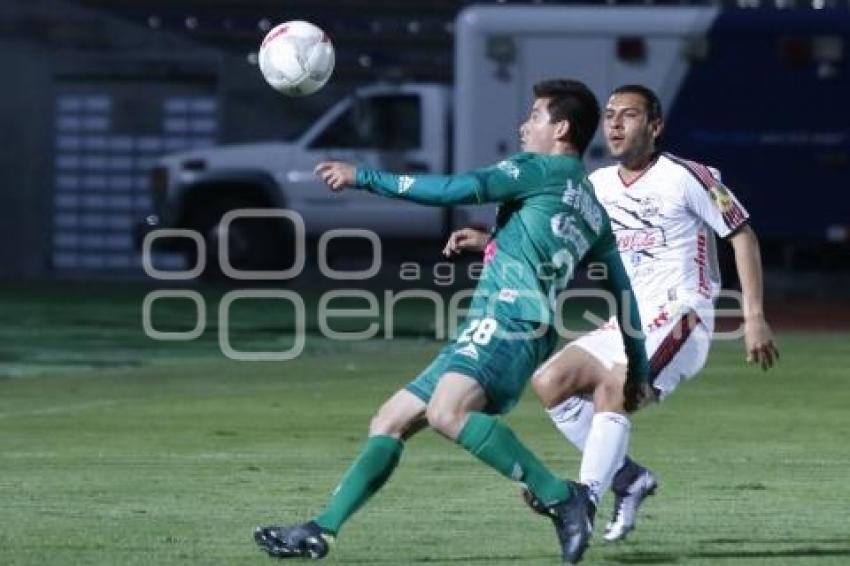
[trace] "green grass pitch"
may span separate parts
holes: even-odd
[[[283,364],[226,361],[216,350],[214,334],[192,343],[156,343],[143,337],[139,313],[142,293],[132,289],[92,295],[84,289],[43,295],[38,291],[4,289],[0,301],[0,564],[267,564],[272,561],[256,551],[250,535],[254,524],[299,521],[316,513],[361,443],[374,408],[426,364],[440,345],[431,340],[408,338],[342,344],[311,337],[302,357]],[[632,454],[658,472],[662,483],[658,495],[647,502],[638,530],[623,544],[608,546],[595,539],[585,559],[590,564],[850,564],[850,454],[846,439],[850,417],[848,334],[779,334],[782,357],[778,369],[767,373],[745,365],[740,343],[718,343],[701,378],[682,387],[669,401],[633,418]],[[558,564],[558,549],[551,526],[522,507],[517,488],[457,448],[426,430],[408,444],[399,469],[384,490],[345,527],[326,562],[330,564]],[[529,394],[507,420],[519,435],[559,474],[575,476],[579,460]],[[240,341],[245,349],[275,342],[271,328]],[[607,519],[612,498],[605,498],[597,523],[598,531]]]

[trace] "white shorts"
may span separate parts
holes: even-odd
[[[713,330],[713,309],[690,310],[681,308],[677,315],[671,315],[663,309],[658,309],[662,314],[644,326],[647,354],[649,358],[652,384],[659,394],[659,398],[663,399],[675,390],[680,381],[692,378],[704,367],[710,347]],[[565,347],[579,347],[591,354],[609,370],[616,364],[627,365],[627,360],[621,333],[613,317],[608,323],[570,343]]]

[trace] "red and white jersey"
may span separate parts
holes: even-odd
[[[703,312],[710,311],[721,286],[714,235],[727,237],[747,221],[749,215],[730,191],[721,183],[718,171],[664,152],[640,177],[627,184],[621,179],[616,165],[598,169],[590,175],[597,197],[609,215],[622,259],[633,286],[644,326],[651,325],[655,318],[675,315],[672,311],[687,307]]]

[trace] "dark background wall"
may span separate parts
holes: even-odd
[[[0,276],[34,276],[45,272],[45,259],[49,244],[45,223],[49,209],[49,193],[46,187],[49,180],[51,153],[45,150],[49,145],[52,117],[50,97],[42,94],[52,89],[52,79],[50,70],[51,54],[45,46],[9,39],[0,41],[0,66],[5,69],[5,87],[0,90],[2,113],[2,126],[0,132],[0,176],[2,180],[0,214]]]

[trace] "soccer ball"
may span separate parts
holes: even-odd
[[[259,67],[265,79],[275,90],[289,96],[305,96],[318,91],[329,79],[333,71],[335,59],[334,49],[327,35],[320,28],[306,21],[289,21],[278,25],[269,31],[262,42],[258,56]]]

